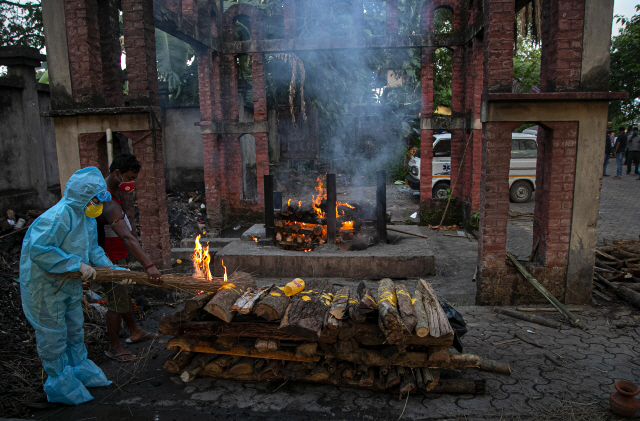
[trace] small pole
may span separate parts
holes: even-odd
[[[274,221],[273,194],[273,175],[264,175],[264,186],[265,220],[265,234],[266,238],[275,238]]]
[[[386,243],[387,239],[386,216],[386,171],[382,170],[376,172],[377,185],[376,194],[376,216],[377,222],[378,242]]]
[[[336,244],[336,174],[327,174],[327,209],[326,213],[327,219],[327,240],[328,244]]]

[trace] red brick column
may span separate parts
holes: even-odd
[[[266,84],[262,53],[251,53],[253,86],[252,84],[254,108],[254,122],[260,122],[267,121]],[[268,137],[267,133],[252,133],[255,139],[258,203],[260,206],[264,206],[264,202],[265,194],[264,189],[263,176],[269,174],[268,147]],[[238,168],[242,168],[241,164]]]
[[[543,13],[542,43],[541,56],[541,88],[542,92],[567,91],[574,91],[579,90],[580,84],[585,2],[578,0],[544,0],[542,5]]]
[[[122,0],[123,24],[123,30],[126,53],[126,64],[129,92],[128,96],[125,100],[131,105],[157,105],[158,100],[157,91],[158,91],[155,48],[155,33],[153,13],[153,0]]]
[[[484,16],[484,84],[487,92],[511,92],[513,72],[513,52],[515,17],[515,2],[511,0],[484,0],[484,6],[483,10]]]
[[[285,38],[296,38],[296,4],[295,0],[283,0],[284,14],[284,34]]]
[[[203,159],[204,169],[205,191],[205,196],[207,211],[207,219],[210,226],[216,230],[220,228],[222,223],[221,201],[219,182],[220,181],[218,169],[219,169],[218,135],[214,134],[202,134],[203,148]],[[217,235],[219,233],[215,232],[213,234]]]
[[[207,125],[212,124],[213,120],[213,76],[213,67],[212,50],[207,50],[198,56],[198,72],[200,115],[202,125]]]
[[[466,155],[464,164],[462,160],[467,139],[462,129],[452,129],[451,148],[451,160],[450,183],[452,194],[461,197],[462,178],[464,178],[465,167],[468,165]],[[464,117],[464,88],[465,72],[463,67],[464,63],[463,57],[464,51],[461,47],[454,47],[452,57],[452,118]]]
[[[169,238],[169,230],[167,212],[163,154],[162,149],[162,132],[157,130],[154,137],[154,131],[143,131],[121,132],[133,141],[133,152],[142,167],[136,182],[136,189],[141,237],[141,242],[144,250],[155,264],[161,268],[169,268],[171,264],[171,252]]]
[[[69,66],[71,78],[72,96],[77,103],[90,103],[95,101],[102,91],[102,67],[100,41],[100,30],[98,22],[98,13],[97,0],[64,0],[66,33],[68,48]]]
[[[197,22],[197,7],[194,0],[182,0],[181,4],[182,8],[182,16],[188,20],[192,22]]]
[[[432,197],[432,171],[433,145],[433,130],[423,130],[421,132],[421,157],[420,180],[420,203],[422,207],[430,205]],[[422,48],[421,61],[421,115],[422,119],[430,119],[433,115],[433,107],[434,103],[433,94],[433,78],[434,74],[433,47]]]
[[[98,10],[98,16],[100,32],[100,48],[102,68],[102,89],[100,93],[104,99],[105,106],[119,107],[124,105],[124,99],[123,86],[124,82],[123,73],[121,67],[121,48],[118,35],[120,31],[119,26],[119,12],[115,0],[102,1]]]
[[[480,209],[481,191],[482,157],[482,129],[473,129],[473,135],[468,153],[471,165],[470,186],[471,193],[470,198],[472,214]],[[470,66],[474,70],[468,74],[472,76],[472,81],[467,82],[473,85],[472,99],[472,119],[479,122],[481,115],[483,84],[483,43],[481,39],[476,38],[471,42],[473,43],[471,55]]]
[[[78,142],[81,168],[90,167],[90,166],[97,167],[102,173],[105,178],[108,174],[108,164],[106,144],[106,135],[103,133],[86,133],[78,135]]]
[[[398,0],[386,0],[385,6],[386,20],[386,35],[398,35]]]

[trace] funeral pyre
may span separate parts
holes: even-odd
[[[285,206],[274,214],[275,242],[285,249],[310,251],[327,242],[327,214],[328,210],[326,180],[318,176],[316,189],[317,194],[313,195],[311,203],[293,202],[289,198]],[[368,204],[352,204],[336,201],[335,209],[336,221],[336,244],[348,249],[363,249],[377,243],[378,237],[376,226],[376,207]]]
[[[335,288],[331,282],[324,280],[310,280],[301,292],[290,297],[285,294],[285,288],[275,285],[257,286],[249,274],[238,271],[229,277],[228,285],[212,294],[201,294],[186,302],[184,309],[160,320],[159,333],[173,336],[167,346],[176,353],[165,361],[163,367],[188,382],[198,377],[229,379],[246,382],[283,381],[290,380],[387,391],[404,394],[417,390],[424,392],[484,393],[484,381],[440,378],[441,371],[474,367],[490,369],[499,363],[484,361],[474,355],[450,352],[454,339],[454,332],[430,284],[422,280],[412,295],[406,286],[385,278],[378,283],[377,298],[363,281],[358,286]]]

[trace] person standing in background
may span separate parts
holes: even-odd
[[[640,161],[640,134],[637,127],[634,127],[632,133],[628,137],[627,143],[628,147],[627,171],[627,175],[631,173],[631,168],[633,163],[635,163],[635,170],[634,175],[638,173],[638,165]]]
[[[617,169],[616,175],[613,179],[621,179],[623,162],[623,156],[626,146],[627,142],[627,138],[624,127],[620,127],[618,136],[616,142],[615,146],[615,150]]]
[[[607,173],[607,168],[610,156],[613,149],[611,139],[612,130],[608,130],[605,139],[605,153],[603,167],[603,177],[608,177],[609,175]]]

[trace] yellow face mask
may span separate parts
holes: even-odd
[[[96,218],[102,214],[103,210],[103,204],[101,203],[94,205],[93,203],[89,203],[85,208],[84,213],[85,211],[85,215],[91,218]]]

